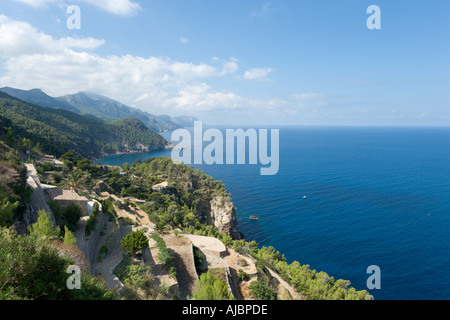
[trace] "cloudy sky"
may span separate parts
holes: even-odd
[[[209,124],[234,125],[450,125],[450,25],[448,17],[450,2],[435,0],[426,1],[300,0],[94,0],[2,0],[0,8],[0,85],[24,89],[40,88],[53,97],[83,91],[95,92],[155,114],[195,115]],[[367,7],[377,4],[381,10],[381,30],[369,30]],[[71,4],[80,7],[80,29],[68,29],[67,20],[72,21],[67,9]]]

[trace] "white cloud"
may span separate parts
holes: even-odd
[[[244,114],[249,117],[286,113],[290,106],[288,101],[280,99],[257,99],[244,97],[228,90],[213,87],[207,83],[209,79],[228,77],[236,77],[239,69],[238,60],[234,57],[227,59],[213,57],[208,63],[194,63],[174,60],[167,57],[142,57],[130,55],[119,56],[115,55],[103,56],[92,51],[103,44],[104,40],[89,38],[55,38],[39,31],[28,23],[14,20],[0,14],[0,58],[4,59],[3,72],[0,76],[0,87],[7,86],[25,89],[40,88],[51,96],[57,96],[84,91],[91,91],[156,114],[191,114],[199,116],[210,111],[217,115],[242,117]],[[268,74],[271,70],[252,73],[250,69],[246,75],[252,79],[258,79]]]
[[[63,51],[67,49],[78,49],[89,50],[97,48],[104,44],[104,40],[102,40],[91,38],[84,38],[82,39],[69,37],[63,38],[57,40],[50,36],[40,32],[28,23],[14,20],[4,15],[0,15],[0,57],[5,58],[16,57],[20,55],[27,54],[52,53]]]
[[[145,58],[131,55],[117,56],[113,55],[104,57],[89,51],[104,44],[104,40],[89,38],[64,38],[56,39],[39,31],[28,23],[14,20],[0,14],[0,58],[7,59],[3,67],[4,73],[0,75],[0,86],[11,86],[25,89],[40,88],[54,96],[86,90],[100,93],[126,103],[148,108],[161,106],[174,109],[206,110],[220,107],[235,107],[240,98],[233,93],[217,92],[202,82],[206,79],[234,74],[238,69],[237,59],[233,58],[227,59],[213,58],[211,63],[198,63],[175,61],[166,57],[151,57]]]
[[[59,1],[57,0],[14,0],[16,1],[24,3],[34,7],[41,7],[48,3],[51,3]]]
[[[272,68],[252,68],[245,72],[243,77],[248,80],[257,80],[261,81],[264,80],[268,80],[268,75],[274,71]]]
[[[184,37],[181,37],[180,39],[180,43],[183,44],[187,44],[189,41],[189,39]]]
[[[294,99],[299,100],[308,100],[321,97],[323,96],[321,94],[313,93],[302,93],[300,94],[294,94]]]
[[[80,0],[82,1],[98,7],[104,10],[114,14],[125,16],[129,16],[136,15],[141,9],[140,5],[137,2],[128,0]]]
[[[78,2],[83,2],[97,7],[110,13],[122,16],[131,16],[135,15],[142,9],[138,3],[134,1],[128,0],[71,0]],[[36,7],[41,7],[47,4],[54,3],[62,3],[64,0],[14,0]]]

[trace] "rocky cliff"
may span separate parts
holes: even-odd
[[[229,198],[225,198],[221,196],[217,196],[212,199],[210,203],[211,207],[209,219],[211,224],[215,226],[219,231],[230,235],[234,239],[240,239],[240,234],[236,214],[236,209],[233,204]]]

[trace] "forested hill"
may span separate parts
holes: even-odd
[[[25,138],[30,139],[33,145],[39,145],[43,152],[59,156],[69,151],[84,157],[99,157],[105,154],[113,154],[119,152],[128,152],[158,150],[166,148],[169,144],[162,136],[148,128],[138,119],[125,119],[112,122],[104,122],[93,117],[84,116],[62,109],[45,108],[22,101],[0,91],[0,121],[1,125],[12,129],[15,135],[21,139]]]
[[[111,121],[126,118],[138,118],[149,128],[156,132],[160,132],[174,130],[183,127],[192,127],[196,117],[184,116],[173,117],[165,115],[157,116],[136,108],[130,107],[107,97],[88,92],[81,92],[60,97],[52,97],[48,95],[40,89],[24,90],[8,87],[2,87],[0,91],[4,92],[23,101],[43,107],[48,107],[54,109],[62,109],[82,115],[90,115],[105,121]]]

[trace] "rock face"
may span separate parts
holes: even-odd
[[[211,207],[210,214],[210,221],[219,231],[230,235],[234,239],[240,239],[240,236],[236,214],[236,210],[233,204],[230,199],[219,196],[213,198],[210,203]]]

